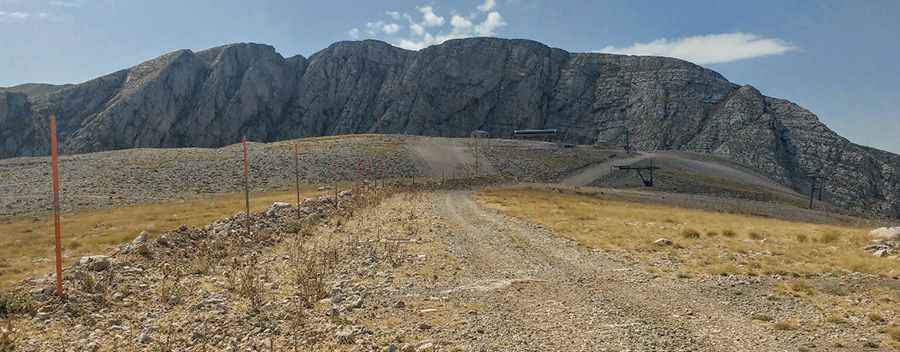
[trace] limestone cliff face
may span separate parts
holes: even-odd
[[[776,180],[799,190],[807,189],[811,174],[818,171],[827,179],[825,196],[838,205],[876,215],[900,217],[900,156],[854,144],[825,127],[814,114],[788,101],[766,97],[753,87],[733,85],[718,73],[684,61],[670,58],[571,53],[532,41],[483,38],[455,40],[414,52],[376,41],[339,42],[309,57],[284,58],[267,45],[235,44],[194,53],[187,50],[173,52],[134,67],[74,86],[27,85],[0,90],[0,157],[47,154],[46,118],[52,110],[60,115],[63,150],[70,153],[138,147],[211,147],[235,143],[243,134],[252,140],[268,141],[298,137],[367,132],[417,134],[439,136],[465,136],[474,129],[488,130],[493,136],[508,136],[515,128],[560,128],[572,142],[591,143],[598,141],[624,142],[626,128],[634,144],[645,150],[666,149],[714,153],[761,170]]]

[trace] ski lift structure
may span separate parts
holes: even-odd
[[[633,171],[638,175],[642,182],[645,187],[653,187],[655,183],[654,179],[654,175],[655,171],[660,169],[659,167],[655,166],[653,160],[650,160],[650,164],[645,166],[621,165],[613,165],[614,168],[628,172]]]

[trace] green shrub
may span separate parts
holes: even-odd
[[[20,314],[33,314],[36,308],[34,302],[30,297],[8,293],[0,293],[0,317],[5,317]]]

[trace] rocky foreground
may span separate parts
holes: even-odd
[[[750,277],[739,276],[669,277],[649,270],[626,252],[588,249],[531,224],[484,209],[466,191],[440,190],[441,184],[404,185],[401,193],[396,187],[362,184],[338,196],[307,199],[298,207],[280,203],[247,219],[240,214],[198,229],[183,227],[154,238],[140,236],[108,256],[87,257],[66,271],[67,299],[53,297],[51,277],[33,279],[3,297],[4,314],[11,317],[6,343],[17,351],[192,351],[215,350],[244,351],[663,351],[769,351],[882,350],[900,346],[900,333],[888,325],[897,318],[895,311],[879,310],[880,315],[833,318],[802,295],[780,293],[774,288],[793,281],[780,276]],[[872,275],[849,273],[839,279],[823,277],[852,306],[872,303],[856,289],[884,286],[886,281]],[[651,265],[678,266],[663,256]],[[443,185],[455,189],[466,184]]]

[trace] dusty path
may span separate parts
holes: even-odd
[[[640,161],[652,158],[655,154],[645,153],[641,153],[637,156],[623,159],[616,159],[593,165],[583,169],[572,175],[560,181],[561,185],[575,187],[586,186],[598,179],[611,173],[613,165],[629,165],[634,164]]]
[[[651,160],[658,166],[664,168],[674,168],[708,176],[769,189],[769,190],[795,197],[804,197],[797,192],[758,173],[727,161],[710,158],[705,159],[701,156],[678,152],[655,152],[651,153],[639,152],[638,156],[622,159],[617,159],[593,165],[567,177],[559,183],[565,186],[579,187],[588,185],[612,172],[612,167],[616,165],[631,165],[646,160]]]
[[[591,251],[533,226],[481,208],[467,192],[434,193],[435,210],[449,226],[450,253],[460,259],[459,286],[443,291],[453,299],[477,302],[489,307],[474,323],[485,331],[473,344],[491,350],[539,351],[544,350],[589,351],[785,351],[797,349],[764,328],[752,323],[747,312],[738,311],[729,305],[729,298],[715,292],[716,288],[657,278],[631,265],[616,260],[603,253]]]
[[[419,157],[429,169],[430,176],[437,177],[450,174],[456,170],[461,170],[467,167],[473,167],[477,162],[479,170],[479,174],[484,175],[496,174],[496,172],[490,164],[484,158],[478,159],[476,156],[477,151],[473,150],[460,139],[434,138],[419,138],[410,144],[415,155]]]
[[[655,152],[652,159],[659,165],[663,167],[675,167],[710,176],[766,188],[783,193],[800,196],[797,192],[782,185],[756,172],[726,161],[706,160],[700,157],[686,153],[672,152]]]

